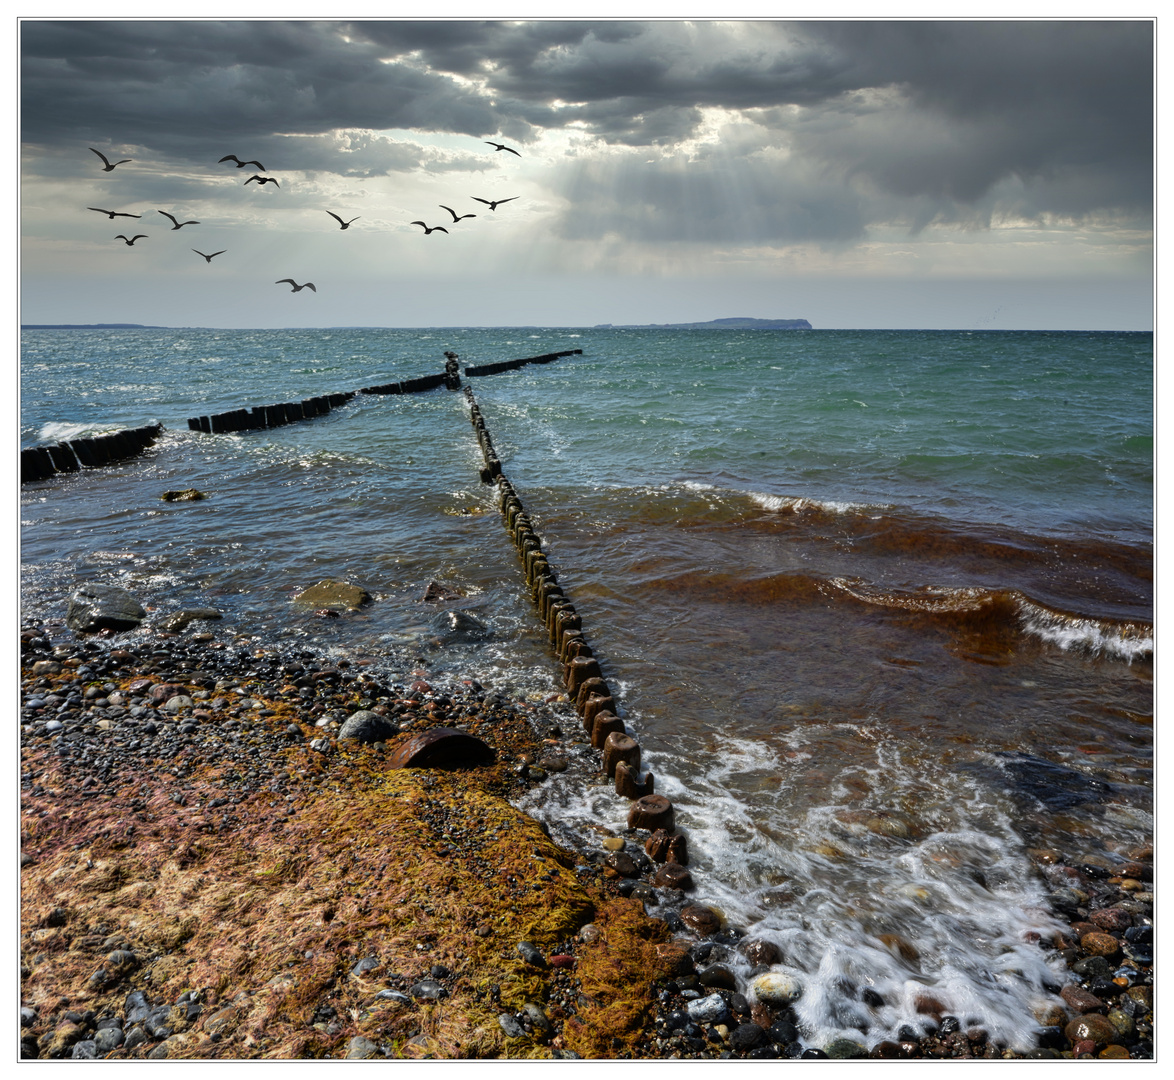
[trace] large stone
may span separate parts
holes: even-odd
[[[1064,1029],[1064,1034],[1073,1044],[1086,1040],[1102,1047],[1115,1042],[1119,1037],[1117,1029],[1107,1017],[1094,1013],[1089,1013],[1071,1021]]]
[[[367,710],[361,710],[352,714],[343,722],[338,734],[338,739],[351,739],[366,743],[384,742],[398,733],[398,728],[381,715]]]
[[[717,932],[721,927],[721,917],[707,905],[688,905],[681,908],[679,915],[685,925],[700,935],[704,936]]]
[[[185,609],[167,617],[163,621],[162,626],[164,630],[178,633],[187,627],[191,622],[199,620],[218,620],[222,618],[221,612],[213,608],[200,608],[196,609]]]
[[[70,596],[66,618],[67,625],[76,632],[89,633],[105,629],[120,631],[130,630],[138,626],[146,616],[146,611],[127,591],[119,587],[97,584],[87,584],[77,587]]]
[[[300,605],[317,609],[328,608],[343,608],[353,610],[370,601],[371,597],[367,591],[358,586],[344,582],[338,582],[331,579],[325,579],[294,596],[294,602]]]
[[[410,738],[395,748],[390,761],[391,768],[447,768],[472,766],[492,762],[495,755],[492,748],[476,737],[452,728],[433,728]]]
[[[723,1023],[730,1016],[725,1000],[720,993],[715,993],[708,996],[689,1001],[686,1006],[686,1010],[691,1020],[698,1023],[711,1024]]]
[[[466,611],[460,610],[443,611],[432,619],[432,626],[444,644],[467,644],[483,641],[492,636],[492,631],[484,622]]]
[[[749,986],[759,1001],[771,1006],[782,1007],[790,1005],[802,996],[802,986],[797,979],[783,972],[768,972],[754,978]]]

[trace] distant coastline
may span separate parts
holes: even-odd
[[[171,329],[168,327],[129,323],[104,323],[100,324],[21,324],[20,329],[25,330],[59,329],[68,330],[124,329]]]
[[[807,319],[767,319],[735,317],[699,322],[656,324],[596,324],[595,329],[735,329],[739,330],[750,329],[782,330],[813,329]]]

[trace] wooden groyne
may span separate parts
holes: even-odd
[[[503,522],[520,556],[529,592],[548,634],[549,642],[563,669],[563,683],[594,748],[601,752],[601,769],[614,781],[616,794],[630,800],[628,827],[649,830],[654,834],[645,848],[654,860],[683,868],[687,863],[685,836],[675,832],[674,808],[666,797],[654,794],[654,774],[641,768],[641,745],[626,732],[615,696],[605,679],[584,631],[583,619],[561,586],[531,520],[513,484],[504,475],[489,432],[470,387],[465,386],[471,421],[483,453],[482,481],[496,485]],[[683,869],[676,880],[683,880]]]
[[[187,422],[190,430],[216,434],[273,428],[323,415],[353,399],[355,391],[306,398],[299,402],[289,402],[270,405],[256,406],[251,409],[240,409],[213,415],[189,418]]]
[[[21,483],[48,479],[57,473],[78,471],[82,468],[98,467],[122,461],[136,456],[153,444],[163,430],[163,424],[153,424],[131,429],[126,429],[100,436],[23,449],[21,453]]]
[[[539,355],[534,357],[515,359],[486,365],[474,366],[465,366],[464,371],[465,375],[469,377],[487,376],[513,370],[517,370],[529,364],[546,364],[563,357],[582,354],[582,349],[573,349]]]

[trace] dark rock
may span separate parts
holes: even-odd
[[[730,1044],[735,1051],[744,1052],[751,1050],[766,1041],[767,1037],[766,1033],[758,1024],[749,1023],[738,1025],[730,1034]]]
[[[75,1060],[95,1060],[98,1056],[98,1049],[95,1041],[91,1040],[84,1040],[75,1043],[72,1049],[70,1057]]]
[[[1098,1046],[1104,1046],[1116,1041],[1118,1034],[1116,1027],[1105,1017],[1096,1013],[1089,1013],[1071,1021],[1064,1029],[1064,1034],[1072,1044],[1088,1040]]]
[[[662,795],[653,794],[641,798],[632,803],[628,816],[628,827],[654,830],[663,829],[670,833],[674,827],[674,811],[671,802]]]
[[[782,958],[780,950],[774,943],[759,938],[748,938],[740,943],[739,950],[753,966],[764,964],[771,965],[781,962]]]
[[[399,729],[380,714],[365,710],[360,710],[350,715],[340,728],[338,734],[339,739],[351,739],[368,744],[385,741],[397,734]]]
[[[440,636],[444,644],[461,644],[485,641],[492,636],[492,631],[485,623],[466,611],[453,610],[440,613],[432,621],[431,625]]]
[[[530,942],[524,941],[517,944],[517,952],[527,963],[539,968],[547,968],[547,962],[541,951]]]
[[[425,979],[411,986],[408,991],[411,996],[417,999],[428,1000],[438,1000],[448,995],[446,990],[439,983],[432,979]]]
[[[1061,989],[1060,995],[1071,1008],[1080,1013],[1098,1012],[1103,1011],[1106,1007],[1105,1003],[1093,994],[1074,984],[1068,984]]]
[[[684,866],[674,862],[667,862],[659,868],[653,879],[653,884],[660,887],[677,889],[688,891],[694,887],[694,883],[690,873]]]
[[[868,1049],[854,1040],[843,1038],[836,1038],[825,1048],[826,1056],[832,1059],[845,1059],[868,1058]]]
[[[699,934],[704,935],[712,934],[720,929],[721,923],[719,916],[709,907],[702,905],[688,905],[680,910],[679,914],[685,925]]]
[[[499,1015],[498,1020],[500,1026],[507,1038],[525,1038],[525,1031],[516,1018],[512,1014],[504,1013]]]
[[[206,494],[194,488],[179,490],[169,490],[163,493],[161,497],[163,501],[173,502],[182,501],[200,501],[207,498]]]
[[[735,990],[737,983],[733,972],[727,967],[721,964],[712,964],[698,973],[699,983],[705,987],[720,989]]]
[[[83,633],[91,633],[106,629],[117,631],[129,630],[138,626],[146,616],[146,611],[127,591],[118,587],[92,583],[77,587],[70,596],[66,618],[66,623],[72,630]]]
[[[213,608],[200,608],[196,609],[185,609],[165,618],[162,623],[162,628],[169,632],[178,633],[187,627],[191,622],[196,621],[218,620],[222,618],[221,612]]]

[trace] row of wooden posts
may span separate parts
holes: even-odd
[[[76,472],[82,467],[97,467],[125,460],[135,456],[154,443],[163,429],[161,423],[130,429],[126,429],[105,435],[60,442],[55,444],[21,449],[21,483],[50,479],[56,473]]]
[[[308,398],[298,402],[288,402],[227,411],[222,413],[188,418],[188,429],[212,435],[273,428],[323,415],[353,399],[357,394],[402,394],[424,392],[444,386],[453,391],[461,387],[456,353],[446,352],[446,369],[443,373],[345,392]],[[21,453],[21,483],[45,480],[59,473],[78,471],[79,467],[96,467],[124,460],[140,453],[153,443],[163,429],[160,423],[95,437],[23,449]],[[548,363],[561,357],[582,354],[581,348],[464,369],[466,375],[489,375],[517,369],[532,363]]]
[[[650,841],[647,850],[655,858],[684,866],[687,860],[684,836],[675,833],[674,807],[666,797],[654,793],[654,777],[650,771],[641,771],[641,747],[625,730],[615,696],[604,679],[600,665],[584,634],[582,618],[560,585],[532,521],[512,483],[505,476],[483,416],[470,388],[465,386],[472,421],[486,463],[480,474],[483,482],[495,484],[505,525],[521,558],[528,589],[546,628],[551,647],[562,665],[564,686],[594,747],[602,751],[602,770],[614,780],[616,794],[632,800],[628,815],[628,827],[653,831],[656,842]]]

